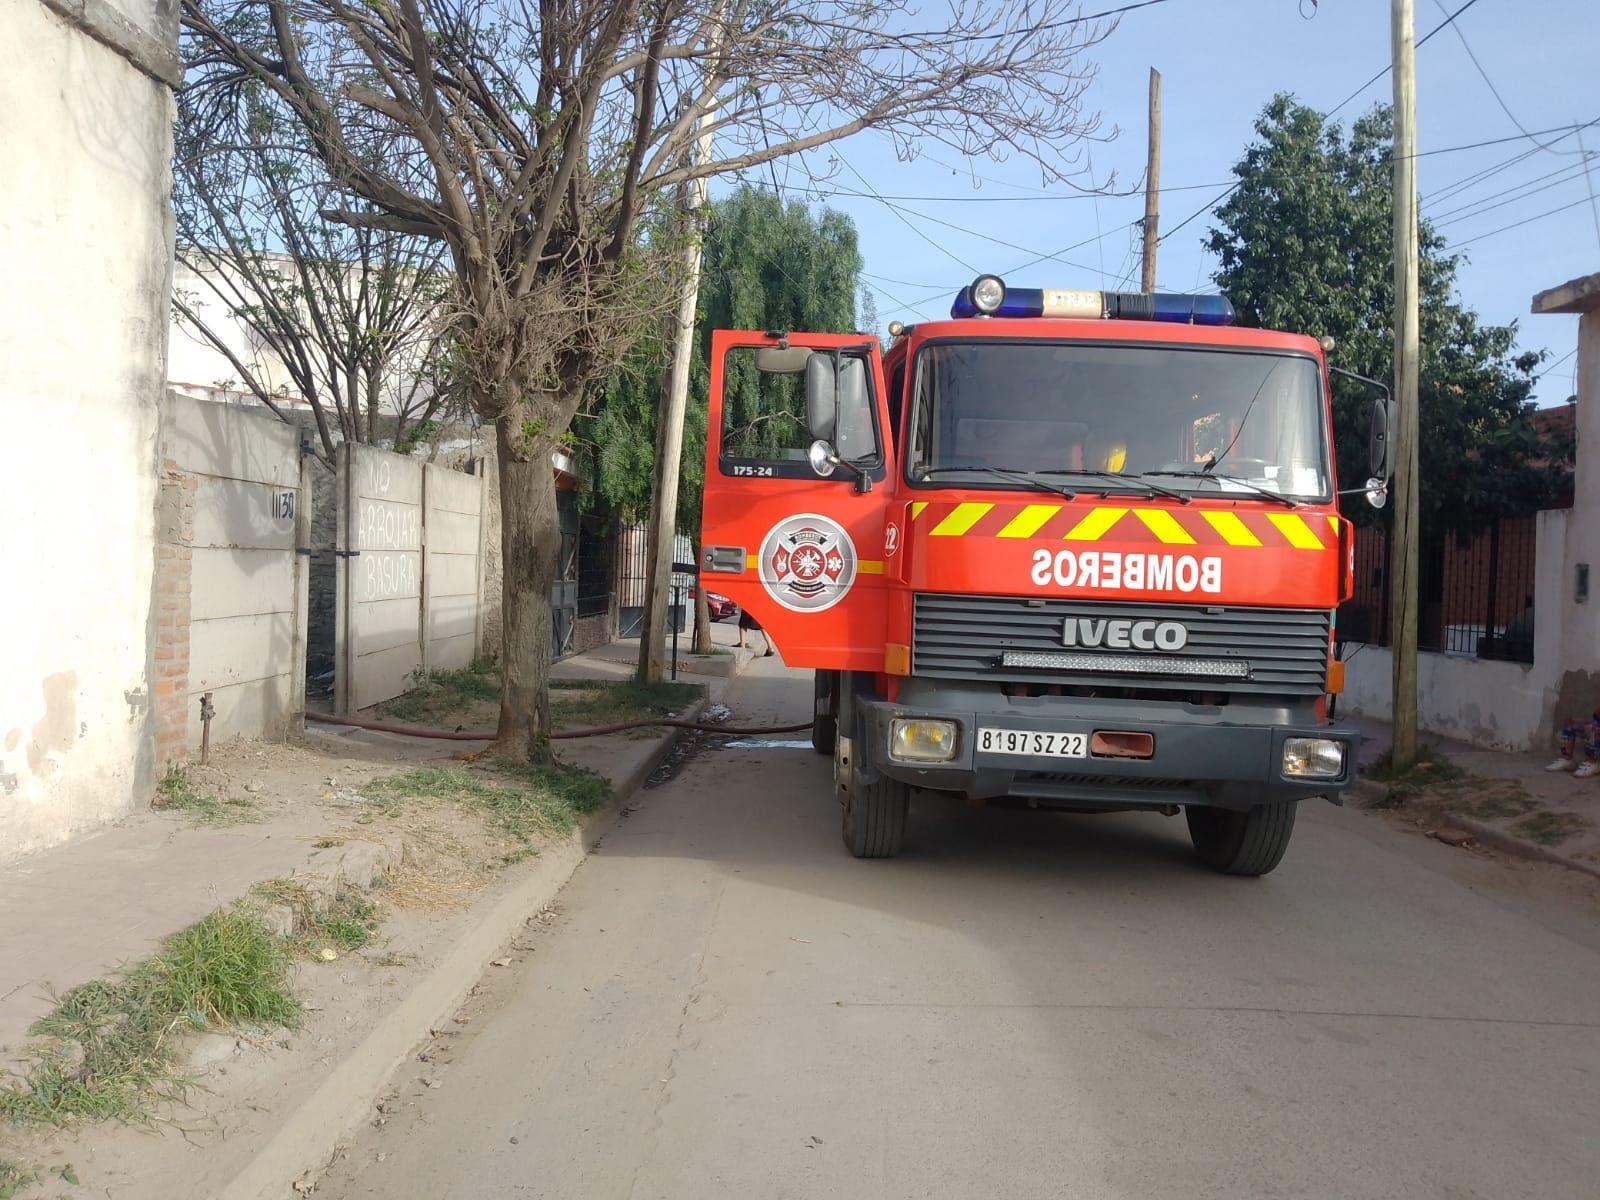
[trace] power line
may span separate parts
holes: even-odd
[[[1586,174],[1587,163],[1582,163],[1555,173],[1566,176],[1537,186],[1532,186],[1532,182],[1509,190],[1521,193],[1492,203],[1476,202],[1462,206],[1448,214],[1442,214],[1432,221],[1436,229],[1467,220],[1576,181]],[[1486,202],[1494,197],[1484,197]]]
[[[1464,151],[1509,142],[1524,140],[1534,135],[1517,134],[1417,152],[1410,157],[1417,158]],[[1191,214],[1158,238],[1158,242],[1165,240],[1202,215],[1215,207],[1244,184],[1241,179],[1233,184],[1205,205]],[[1569,124],[1538,132],[1541,134],[1564,132],[1570,133],[1600,122],[1600,116],[1589,122]]]
[[[1475,53],[1463,30],[1456,24],[1455,31],[1466,53],[1506,117],[1531,141],[1542,150],[1552,154],[1567,155],[1574,153],[1570,150],[1556,150],[1553,144],[1545,144],[1529,133],[1513,112]],[[1593,179],[1580,131],[1578,136],[1580,160],[1582,164],[1596,227],[1597,239],[1600,239],[1600,204],[1596,200]],[[1436,4],[1443,10],[1442,0],[1435,0]]]
[[[1370,86],[1383,78],[1392,71],[1392,62],[1385,64],[1383,68],[1362,84],[1354,91],[1325,114],[1329,118],[1342,109]],[[1415,48],[1419,49],[1434,36],[1477,2],[1477,0],[1468,0],[1452,13],[1415,43]]]
[[[1475,53],[1460,25],[1456,23],[1454,30],[1473,65],[1506,116],[1521,133],[1541,149],[1551,153],[1570,154],[1574,152],[1556,150],[1551,146],[1538,142],[1536,137],[1528,131],[1512,111]],[[1433,0],[1442,13],[1446,11],[1442,0]],[[1454,21],[1452,17],[1447,19],[1447,23]]]
[[[868,190],[872,197],[878,199],[895,214],[898,219],[931,246],[976,275],[980,272],[977,268],[966,262],[948,248],[935,241],[910,221],[904,214],[907,210],[903,210],[891,202],[885,200],[874,191],[869,181],[840,154],[837,160],[854,174]]]
[[[1451,249],[1455,250],[1470,244],[1571,209],[1591,203],[1588,198],[1584,197],[1572,202],[1490,231],[1485,232],[1453,244]]]
[[[1557,176],[1565,176],[1574,180],[1582,169],[1581,163],[1560,167],[1551,172],[1522,181],[1512,186],[1469,201],[1459,206],[1437,214],[1436,221],[1443,221],[1485,202],[1505,196]]]
[[[1535,383],[1552,373],[1556,369],[1577,353],[1577,347],[1574,348],[1552,362],[1542,371],[1533,377],[1530,382]]]
[[[1039,201],[1055,201],[1112,198],[1120,199],[1143,194],[1142,190],[1119,191],[1115,192],[1081,191],[1021,196],[978,196],[920,195],[872,193],[836,187],[825,188],[812,183],[807,189],[819,197],[836,196],[862,197],[893,201],[969,203],[1027,203]],[[1157,189],[1160,194],[1211,189],[1224,185],[1222,181],[1201,184],[1179,185]]]

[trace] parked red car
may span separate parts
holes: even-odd
[[[737,613],[737,607],[731,599],[721,594],[707,590],[706,596],[710,619],[718,621],[733,618]],[[692,602],[695,598],[697,589],[692,588],[687,593],[688,599]]]

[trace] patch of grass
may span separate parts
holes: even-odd
[[[320,903],[305,885],[293,879],[277,879],[256,886],[253,893],[263,903],[288,906],[294,913],[294,932],[286,941],[294,952],[314,958],[326,947],[348,953],[366,946],[375,936],[381,920],[378,906],[363,892],[355,888],[341,887],[331,897]]]
[[[0,1119],[61,1124],[73,1119],[145,1120],[154,1102],[182,1098],[188,1082],[178,1073],[173,1041],[183,1031],[246,1024],[294,1027],[301,1011],[289,988],[291,962],[287,947],[252,913],[242,908],[216,911],[170,939],[160,952],[116,977],[84,983],[65,994],[54,1011],[36,1023],[31,1032],[45,1039],[25,1072],[0,1085]]]
[[[38,1181],[39,1173],[33,1169],[25,1169],[13,1162],[0,1159],[0,1200],[11,1200],[23,1189]]]
[[[363,791],[370,801],[385,807],[398,806],[411,799],[426,799],[460,804],[483,812],[498,829],[525,842],[540,834],[563,833],[573,828],[579,816],[601,807],[612,796],[609,784],[599,775],[565,764],[542,765],[520,764],[499,760],[487,768],[450,765],[429,765],[371,782]]]
[[[1466,773],[1463,769],[1436,753],[1431,747],[1420,747],[1418,753],[1417,761],[1408,771],[1396,771],[1392,762],[1392,752],[1388,752],[1362,771],[1369,778],[1383,782],[1400,782],[1425,786],[1429,784],[1462,778]]]
[[[1558,846],[1573,836],[1588,829],[1591,823],[1576,813],[1539,811],[1531,813],[1510,825],[1508,830],[1514,835],[1548,847]]]
[[[608,725],[665,716],[681,711],[701,695],[699,685],[667,681],[649,684],[630,680],[621,682],[583,681],[577,694],[553,696],[551,702],[552,721],[558,725],[581,726]]]
[[[403,722],[421,724],[440,720],[461,712],[477,702],[497,702],[500,697],[500,680],[494,667],[486,662],[478,662],[462,670],[433,672],[417,678],[414,686],[403,694],[378,705],[380,714]]]
[[[1540,806],[1519,781],[1506,781],[1496,784],[1484,780],[1481,785],[1483,790],[1474,795],[1463,795],[1451,805],[1454,812],[1474,819],[1492,821],[1521,816],[1532,812]]]
[[[158,784],[152,808],[185,812],[196,824],[220,826],[252,822],[261,819],[261,811],[252,799],[211,794],[198,789],[182,767],[172,767]]]

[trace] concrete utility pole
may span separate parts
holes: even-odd
[[[672,617],[668,597],[676,540],[677,507],[690,362],[693,351],[697,299],[703,252],[702,241],[692,219],[705,205],[708,180],[699,177],[684,184],[684,211],[690,219],[690,239],[684,251],[684,276],[677,317],[670,375],[658,408],[655,470],[652,488],[647,557],[648,578],[641,621],[641,637],[637,676],[643,682],[659,682],[666,677],[666,630]],[[698,119],[693,161],[705,162],[711,152],[713,109],[706,110]]]
[[[1391,593],[1390,623],[1393,664],[1392,695],[1393,765],[1396,770],[1407,770],[1417,761],[1418,679],[1419,502],[1418,457],[1419,416],[1418,217],[1415,175],[1416,121],[1413,0],[1392,0],[1393,97],[1394,101],[1393,196],[1395,305],[1394,394],[1397,408],[1394,447],[1394,509],[1390,559]]]
[[[1148,137],[1145,207],[1143,226],[1143,253],[1141,283],[1141,292],[1152,293],[1156,287],[1156,256],[1158,239],[1161,114],[1161,74],[1152,66],[1149,79]]]

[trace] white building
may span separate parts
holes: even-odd
[[[0,477],[0,648],[0,860],[50,845],[147,802],[155,782],[150,730],[160,406],[164,386],[173,224],[170,203],[174,87],[182,80],[175,53],[177,6],[155,0],[115,0],[88,7],[59,0],[12,0],[0,7],[0,44],[13,48],[0,79],[7,203],[0,207],[0,256],[7,277],[0,298],[0,359],[6,366],[3,412],[8,450]]]

